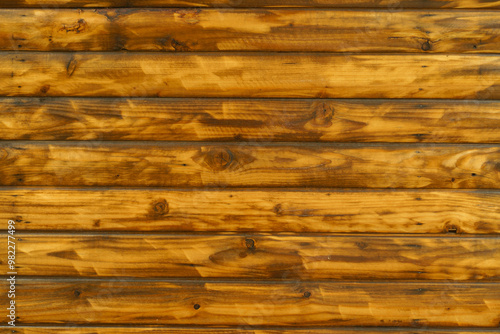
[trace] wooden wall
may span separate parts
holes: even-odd
[[[475,0],[1,0],[0,11],[0,217],[2,229],[11,218],[17,225],[17,326],[14,330],[3,321],[0,333],[43,334],[95,333],[320,334],[481,334],[499,332],[500,321],[500,0]],[[7,247],[0,247],[2,269],[7,262]],[[9,302],[3,285],[0,297],[2,308]]]

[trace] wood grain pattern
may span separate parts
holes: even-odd
[[[16,221],[16,328],[0,326],[0,333],[48,334],[175,333],[237,334],[450,334],[497,333],[500,326],[500,28],[500,0],[2,0],[0,7],[0,221]],[[0,291],[0,305],[8,305],[10,296]],[[0,248],[0,263],[7,263],[7,248]]]
[[[122,324],[126,323],[168,325],[226,325],[233,326],[254,325],[303,327],[308,326],[374,326],[423,327],[427,326],[442,327],[470,327],[497,328],[500,314],[500,290],[498,284],[406,283],[330,283],[308,282],[272,283],[234,283],[135,281],[116,280],[106,281],[57,280],[43,279],[36,280],[18,279],[16,301],[19,305],[20,324],[58,324],[62,323],[85,324]],[[2,293],[0,299],[5,306],[7,296]]]
[[[0,140],[95,140],[212,141],[260,142],[264,141],[299,142],[317,141],[326,142],[419,142],[442,143],[500,143],[500,102],[494,101],[390,100],[268,99],[220,99],[98,98],[0,98]]]
[[[500,193],[495,191],[424,190],[416,191],[354,191],[350,190],[300,191],[241,191],[237,190],[217,191],[182,191],[153,189],[64,189],[7,189],[0,189],[0,221],[15,220],[18,231],[77,231],[198,232],[253,232],[346,233],[425,234],[434,233],[481,234],[500,234]]]
[[[90,327],[71,325],[57,327],[51,326],[20,327],[16,325],[16,333],[23,334],[49,334],[53,333],[64,334],[114,334],[118,332],[126,334],[132,333],[175,334],[179,333],[184,334],[281,334],[285,333],[298,334],[402,334],[491,334],[496,333],[494,330],[488,329],[459,330],[455,329],[446,330],[440,329],[421,329],[417,328],[405,329],[399,328],[395,329],[387,328],[380,329],[374,328],[352,328],[348,329],[336,328],[317,328],[319,327],[305,329],[293,328],[283,328],[267,329],[245,326],[240,326],[236,328],[226,327],[222,328],[196,327],[162,327],[156,326],[152,328],[148,327],[139,327],[135,326],[119,327],[114,326],[106,327]],[[0,328],[0,334],[12,334],[12,329]]]
[[[309,280],[355,280],[362,281],[385,280],[415,280],[500,281],[500,238],[417,237],[328,236],[224,235],[175,235],[165,236],[151,235],[147,236],[133,235],[82,235],[26,234],[17,232],[16,270],[24,276],[114,277],[167,278],[243,278],[255,280],[264,279],[288,280],[292,279]],[[7,263],[7,252],[0,250],[0,258],[3,263]]]
[[[399,11],[347,10],[251,9],[247,10],[209,9],[166,9],[32,10],[0,10],[0,50],[65,51],[110,51],[119,50],[142,51],[282,51],[361,52],[494,53],[500,51],[499,18],[495,11]]]
[[[0,54],[0,96],[81,96],[192,97],[268,97],[321,98],[375,98],[500,99],[500,55],[355,55],[276,53],[225,54],[207,53],[73,53],[8,52]]]
[[[379,8],[391,11],[396,11],[406,8],[500,8],[500,2],[497,0],[403,0],[399,1],[387,0],[278,0],[95,0],[90,2],[87,0],[1,0],[0,7],[8,8],[17,7],[51,8],[68,7],[223,7],[314,7],[318,8],[325,7],[356,8]]]
[[[5,142],[0,147],[0,184],[6,186],[122,186],[201,187],[319,187],[370,188],[500,188],[500,150],[497,146],[485,145],[390,145],[370,144],[300,145],[278,145],[226,144],[222,145],[202,144],[172,144],[151,142],[131,143],[121,143],[113,142],[104,144],[83,142],[75,143]]]

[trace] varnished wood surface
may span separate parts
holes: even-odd
[[[329,283],[312,282],[264,283],[194,282],[190,281],[174,282],[111,280],[59,280],[43,279],[37,280],[19,279],[16,302],[24,306],[19,314],[19,324],[122,324],[126,323],[168,325],[224,325],[235,326],[254,325],[303,327],[314,326],[345,327],[349,326],[410,327],[470,327],[497,328],[500,314],[500,290],[498,284],[490,283],[453,284],[449,283],[353,283],[349,282]],[[0,300],[5,304],[7,296],[2,294]]]
[[[122,186],[209,187],[221,188],[232,187],[330,187],[353,188],[471,188],[500,189],[500,147],[492,145],[414,145],[392,144],[260,145],[226,143],[222,145],[204,144],[172,144],[153,142],[129,143],[55,142],[51,143],[29,142],[8,142],[0,145],[0,184],[4,186]]]
[[[325,7],[356,8],[379,8],[391,11],[397,11],[403,8],[493,8],[500,8],[500,2],[497,0],[405,0],[399,1],[383,0],[379,1],[369,0],[259,0],[96,0],[92,1],[84,0],[3,0],[0,4],[0,8],[24,7],[45,8],[74,7],[220,7],[222,8],[233,7],[314,7],[318,8]]]
[[[318,99],[219,99],[98,98],[0,98],[0,138],[6,140],[94,140],[209,141],[261,142],[265,141],[294,142],[324,141],[354,142],[419,142],[442,143],[500,143],[500,103],[496,101],[427,100],[340,100]]]
[[[500,281],[500,238],[430,237],[322,236],[252,235],[162,235],[95,235],[25,234],[17,232],[17,270],[27,276],[112,277],[169,278],[230,278],[292,280],[355,280],[362,281],[385,280],[423,280]],[[7,262],[7,251],[0,251],[0,257],[3,263]]]
[[[54,189],[2,188],[0,192],[0,221],[15,220],[18,231],[31,231],[48,232],[52,231],[137,232],[259,232],[332,233],[436,234],[441,233],[464,235],[469,234],[500,234],[500,193],[495,191],[420,190],[380,191],[360,190],[288,191],[240,191],[236,190],[206,191],[185,191],[153,189]]]
[[[430,11],[338,10],[270,9],[123,9],[70,9],[64,10],[15,9],[0,11],[0,50],[63,51],[114,51],[119,50],[142,51],[281,51],[358,52],[491,53],[500,52],[499,15],[496,11],[468,11],[440,10]]]
[[[316,53],[257,53],[235,54],[197,53],[168,54],[162,53],[68,53],[6,52],[0,54],[0,96],[79,96],[192,97],[264,97],[325,98],[426,98],[449,99],[500,99],[500,55],[421,55],[415,54],[367,55],[347,55]]]
[[[285,328],[265,329],[246,326],[239,326],[236,328],[230,328],[226,327],[222,328],[194,327],[163,327],[156,326],[152,328],[131,326],[127,327],[89,327],[73,325],[67,325],[58,327],[50,326],[22,327],[16,326],[15,332],[22,334],[49,334],[53,333],[66,334],[94,334],[137,333],[172,334],[180,333],[185,334],[281,334],[285,333],[300,334],[487,334],[496,333],[495,330],[487,329],[464,330],[450,329],[427,329],[413,328],[409,329],[395,328],[385,328],[381,329],[373,328],[352,328],[348,329],[336,328],[331,328],[327,329],[318,327],[305,329],[293,328]],[[0,328],[0,333],[5,334],[12,334],[12,329]]]
[[[0,2],[0,142],[0,221],[16,221],[16,328],[0,327],[0,333],[48,334],[175,333],[242,334],[357,334],[463,334],[499,332],[500,320],[500,70],[499,0],[214,0],[5,0]],[[7,264],[7,249],[0,249],[0,263]],[[1,290],[0,305],[8,305],[7,292]]]

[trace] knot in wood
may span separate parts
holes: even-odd
[[[245,244],[247,248],[247,249],[254,250],[255,248],[255,241],[253,239],[247,238],[245,240]]]
[[[168,213],[169,209],[168,203],[165,199],[161,199],[154,202],[152,207],[154,215],[157,216],[162,216]]]
[[[447,233],[455,233],[453,234],[461,233],[461,231],[460,227],[454,224],[446,224],[445,227],[444,231]]]
[[[315,104],[314,111],[313,110],[312,118],[310,122],[311,125],[319,127],[329,127],[332,125],[332,121],[334,114],[334,109],[330,104],[323,102]]]
[[[233,161],[234,157],[231,151],[225,148],[213,148],[208,152],[205,160],[209,167],[213,170],[217,171],[221,171],[226,169],[230,166]]]
[[[421,49],[424,51],[428,51],[431,50],[432,46],[431,47],[430,41],[426,40],[428,41],[426,41],[421,45]]]

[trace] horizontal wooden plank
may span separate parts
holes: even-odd
[[[500,188],[500,147],[488,145],[361,144],[309,145],[261,145],[228,143],[223,145],[203,144],[174,144],[151,142],[110,142],[106,143],[80,142],[5,142],[0,145],[0,184],[7,186],[137,186],[188,187],[276,187],[402,188]]]
[[[230,283],[135,281],[115,280],[111,281],[53,280],[48,279],[32,280],[18,278],[16,283],[16,304],[19,309],[19,324],[104,324],[217,325],[241,326],[246,325],[287,326],[374,326],[423,327],[427,326],[444,327],[472,327],[497,328],[500,314],[500,290],[498,284],[406,283],[321,283],[317,282],[265,283]],[[0,299],[3,305],[7,305],[7,294],[1,294]]]
[[[354,191],[350,190],[334,191],[240,191],[236,190],[216,191],[187,191],[148,189],[121,190],[115,189],[47,189],[5,188],[0,190],[0,221],[15,220],[18,231],[91,231],[184,232],[261,232],[336,233],[410,233],[414,234],[445,233],[470,234],[500,234],[500,193],[495,191],[425,190],[415,191]]]
[[[381,1],[369,0],[96,0],[92,1],[84,0],[2,0],[0,7],[7,8],[24,7],[43,8],[76,7],[220,7],[224,8],[229,7],[329,7],[352,8],[361,8],[365,7],[374,8],[380,8],[392,11],[396,11],[405,8],[500,8],[500,2],[496,0],[405,0],[397,1],[385,0]]]
[[[97,10],[67,9],[54,10],[15,9],[0,11],[0,50],[63,51],[111,51],[118,50],[141,51],[282,51],[361,52],[494,53],[500,51],[499,16],[496,11],[408,11],[261,9],[108,9]]]
[[[384,280],[415,280],[500,281],[500,238],[476,238],[343,236],[227,235],[147,235],[97,235],[25,234],[17,232],[16,268],[19,275],[28,276],[178,278],[221,278],[327,280],[354,280],[361,281]],[[7,263],[7,248],[0,252],[1,263]]]
[[[362,55],[275,53],[222,54],[214,53],[73,53],[7,52],[0,54],[0,96],[79,96],[192,97],[262,97],[327,98],[375,98],[500,99],[500,55],[443,55],[439,54],[413,55]]]
[[[114,98],[0,98],[0,140],[104,140],[199,141],[234,141],[327,142],[336,141],[375,142],[500,143],[500,101],[463,101],[429,100],[424,103],[419,100],[340,100],[318,99],[188,99],[136,98],[130,99]]]
[[[281,328],[265,329],[247,326],[234,328],[228,327],[221,328],[199,327],[151,327],[123,326],[119,327],[115,326],[105,327],[87,327],[68,324],[57,327],[51,326],[36,326],[24,327],[16,326],[15,333],[22,334],[49,334],[53,333],[64,334],[106,334],[125,333],[123,334],[136,333],[173,334],[181,333],[198,334],[281,334],[285,333],[300,334],[384,334],[489,334],[496,333],[489,329],[435,329],[420,329],[416,328],[406,329],[399,328],[395,329],[385,328],[351,328],[347,329],[337,328],[324,328],[318,327],[305,329],[295,328]],[[0,334],[12,334],[12,328],[0,328]]]

